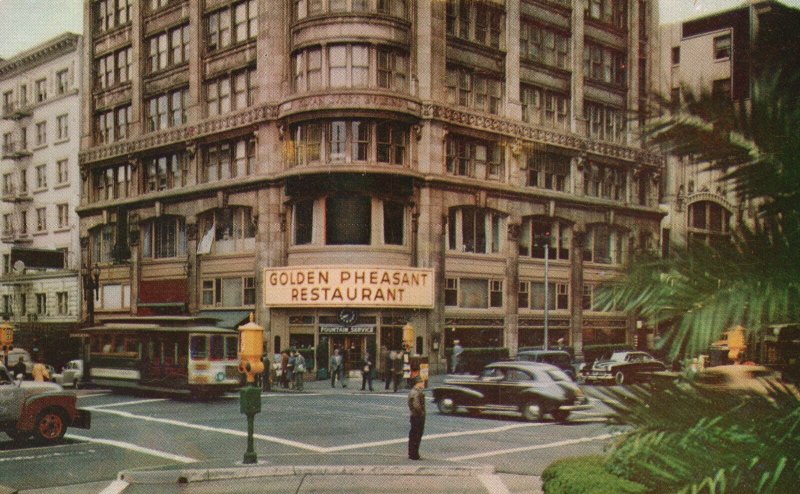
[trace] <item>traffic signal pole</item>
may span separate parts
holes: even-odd
[[[549,238],[546,238],[546,241],[544,245],[545,258],[544,269],[544,300],[545,298],[544,307],[544,342],[543,349],[548,351],[548,334],[549,330],[548,326],[549,306],[549,282],[548,278],[549,256]]]

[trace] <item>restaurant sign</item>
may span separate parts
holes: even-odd
[[[375,325],[360,325],[346,326],[331,324],[321,324],[319,332],[322,335],[339,335],[343,334],[356,335],[375,335]]]
[[[263,279],[264,304],[269,307],[385,307],[408,308],[434,308],[434,274],[432,269],[416,268],[394,268],[359,266],[304,266],[288,268],[265,268]]]

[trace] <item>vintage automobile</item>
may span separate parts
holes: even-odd
[[[800,394],[795,386],[782,381],[779,373],[769,368],[758,365],[723,365],[706,368],[693,376],[692,380],[697,387],[702,390],[731,392],[739,394],[753,394],[767,396],[774,392],[779,391],[790,393],[800,399]]]
[[[582,370],[582,379],[588,383],[598,382],[602,383],[629,384],[639,381],[651,379],[650,373],[666,371],[666,365],[648,353],[639,351],[625,351],[621,352],[615,352],[607,359],[596,360],[590,368]]]
[[[519,412],[525,420],[536,421],[541,420],[545,414],[550,414],[556,421],[565,421],[572,411],[590,408],[588,400],[579,387],[557,367],[543,363],[516,361],[505,361],[490,364],[485,367],[479,376],[461,376],[445,380],[444,384],[433,389],[433,398],[440,412],[444,414],[455,413],[461,406],[471,413],[479,413],[483,411],[508,411]]]
[[[36,440],[43,442],[58,442],[64,435],[69,426],[89,429],[91,420],[90,412],[76,408],[76,393],[64,391],[62,387],[54,383],[16,380],[12,379],[5,367],[0,367],[0,429],[14,440],[24,440],[33,435]]]
[[[559,368],[573,380],[575,380],[576,374],[572,362],[572,357],[568,352],[561,350],[525,350],[517,353],[516,360],[525,361],[540,362],[550,364]]]
[[[73,386],[77,390],[83,383],[83,360],[70,360],[64,368],[63,368],[61,373],[52,374],[52,381],[65,387]]]

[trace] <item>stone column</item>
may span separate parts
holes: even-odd
[[[189,73],[189,104],[186,110],[188,123],[198,123],[202,118],[203,113],[202,96],[203,82],[201,50],[204,45],[202,34],[203,21],[202,16],[202,2],[188,2],[189,16],[189,43],[190,43],[188,71]]]
[[[509,350],[509,355],[514,357],[517,353],[519,338],[519,330],[518,326],[519,318],[518,302],[519,278],[519,241],[521,225],[517,223],[508,224],[507,247],[507,253],[505,271],[506,286],[504,291],[506,296],[506,311],[504,337],[505,345]]]
[[[628,21],[628,42],[627,65],[628,71],[626,75],[628,87],[627,102],[627,110],[628,114],[638,114],[639,110],[639,59],[640,55],[639,50],[645,47],[640,47],[639,4],[639,0],[629,2]],[[627,127],[625,144],[631,144],[634,133],[639,127],[639,123],[638,119],[629,119]],[[644,57],[648,54],[642,54]]]
[[[572,240],[570,248],[572,253],[571,260],[570,286],[571,296],[571,319],[570,344],[574,349],[576,357],[583,355],[583,339],[582,331],[583,325],[582,312],[583,280],[583,249],[585,242],[585,233],[582,226],[579,232],[576,224],[576,229],[573,231]]]
[[[506,43],[505,84],[506,100],[505,117],[521,121],[522,115],[522,105],[520,99],[520,46],[518,41],[520,38],[520,0],[507,0],[505,21],[506,31]]]
[[[573,0],[571,23],[572,28],[571,32],[572,36],[571,43],[572,58],[571,73],[571,106],[572,108],[571,131],[582,135],[587,135],[586,126],[586,118],[584,114],[584,71],[583,62],[584,40],[584,11],[586,0]]]
[[[187,290],[188,312],[195,315],[199,310],[199,300],[198,287],[199,271],[200,267],[197,252],[198,228],[196,217],[187,218],[186,231],[188,255],[187,256]]]
[[[137,214],[130,214],[128,223],[129,227],[130,265],[130,312],[135,316],[138,312],[139,286],[139,282],[141,274],[140,241],[140,234],[139,219]]]

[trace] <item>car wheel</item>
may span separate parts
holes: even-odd
[[[557,409],[559,410],[554,410],[551,414],[554,419],[555,420],[559,422],[565,422],[568,418],[570,414],[570,412],[566,410],[565,410]]]
[[[67,427],[64,413],[56,409],[47,409],[39,414],[35,423],[34,434],[37,440],[44,442],[55,442],[60,440],[66,432]]]
[[[621,371],[617,371],[615,374],[614,379],[616,384],[618,385],[622,385],[627,383],[628,379],[626,375]]]
[[[449,397],[445,397],[437,401],[438,410],[439,408],[440,413],[445,414],[451,414],[455,412],[456,406],[455,401]]]
[[[540,421],[542,418],[543,412],[539,404],[532,402],[526,404],[522,406],[521,411],[523,418],[529,421]]]

